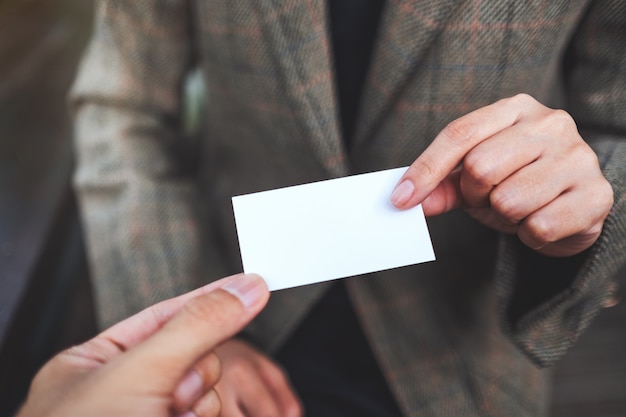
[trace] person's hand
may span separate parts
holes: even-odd
[[[288,380],[282,369],[269,358],[246,343],[235,339],[230,339],[215,350],[222,363],[222,376],[216,387],[222,402],[222,417],[255,417],[259,416],[299,417],[303,414],[301,405]]]
[[[220,280],[187,294],[157,304],[114,326],[82,345],[71,348],[56,356],[42,368],[33,382],[26,402],[18,417],[85,416],[217,416],[220,412],[220,401],[214,387],[220,375],[220,361],[213,351],[216,346],[242,329],[267,303],[269,293],[265,282],[256,275],[237,275]]]
[[[613,205],[613,191],[600,169],[597,156],[580,136],[574,121],[566,111],[547,108],[528,95],[524,94],[502,100],[472,112],[450,123],[408,169],[392,193],[391,201],[399,209],[409,209],[421,203],[426,216],[434,216],[462,206],[480,222],[501,232],[517,234],[523,243],[540,253],[551,256],[571,256],[588,248],[598,239],[605,219]]]

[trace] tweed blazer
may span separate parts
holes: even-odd
[[[357,121],[357,132],[348,151],[341,140],[332,61],[324,0],[96,0],[95,29],[71,94],[78,162],[75,180],[85,226],[100,321],[105,326],[155,302],[241,269],[230,198],[237,194],[410,164],[446,124],[465,113],[505,97],[525,92],[548,106],[563,108],[573,115],[583,136],[596,151],[604,173],[614,188],[615,203],[598,241],[581,255],[565,259],[545,258],[524,247],[515,237],[497,234],[458,211],[428,220],[438,258],[437,262],[346,279],[349,293],[376,357],[406,416],[479,415],[534,416],[545,414],[547,374],[541,368],[560,358],[611,296],[611,282],[626,258],[626,4],[623,0],[389,0],[385,6]],[[247,330],[246,337],[270,353],[282,343],[330,283],[274,292],[267,308]],[[181,134],[184,79],[192,68],[201,67],[209,95],[202,138],[192,142]]]

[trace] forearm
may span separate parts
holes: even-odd
[[[192,61],[192,42],[190,38],[187,2],[147,0],[129,2],[124,0],[101,0],[96,3],[96,22],[93,36],[84,58],[70,98],[75,122],[75,138],[77,157],[75,183],[85,227],[100,321],[104,325],[108,325],[156,301],[188,290],[199,281],[199,228],[194,184],[178,152],[181,141],[180,130],[181,87]]]
[[[147,117],[129,113],[124,115],[95,106],[87,106],[79,112],[76,125],[77,137],[82,138],[77,145],[78,161],[75,183],[84,222],[100,321],[100,325],[108,325],[157,301],[187,291],[200,283],[200,228],[197,213],[195,185],[189,177],[183,176],[160,155],[161,151],[150,145],[153,139],[126,138],[123,131],[149,129],[151,122]],[[120,140],[110,140],[104,132],[112,130]]]

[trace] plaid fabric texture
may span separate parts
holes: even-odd
[[[615,193],[615,205],[598,242],[587,253],[575,277],[559,278],[559,259],[548,269],[521,268],[528,259],[518,241],[484,229],[460,211],[429,220],[438,262],[350,279],[347,286],[372,347],[406,416],[463,415],[537,416],[546,413],[546,374],[538,365],[549,365],[566,351],[610,296],[609,284],[626,257],[626,3],[622,0],[437,0],[389,0],[385,9],[364,94],[353,147],[348,153],[341,141],[324,2],[311,0],[98,0],[95,30],[72,92],[78,162],[75,180],[83,213],[101,323],[106,326],[152,303],[241,269],[230,198],[236,194],[410,164],[447,123],[468,112],[503,97],[526,92],[547,105],[568,110],[595,151]],[[248,336],[268,352],[278,347],[328,285],[322,284],[274,293],[268,307],[248,330]],[[200,167],[191,174],[181,150],[186,141],[180,135],[181,87],[187,73],[195,64],[202,67],[209,93],[205,135],[197,145]],[[518,284],[527,279],[568,281],[568,285],[514,317],[508,313]]]

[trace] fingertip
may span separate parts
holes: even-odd
[[[390,201],[396,208],[401,209],[405,209],[412,198],[415,192],[415,186],[411,180],[406,177],[397,184],[390,197]]]
[[[202,377],[196,370],[191,369],[180,382],[174,393],[174,398],[180,410],[183,410],[189,406],[203,394],[204,382]]]
[[[201,398],[194,404],[193,408],[194,412],[194,416],[206,416],[217,417],[221,415],[222,408],[222,404],[219,395],[215,389],[211,389],[206,395]]]
[[[227,282],[221,288],[238,298],[243,305],[247,308],[251,308],[259,305],[260,304],[265,305],[269,296],[269,290],[266,282],[257,274],[242,274],[236,278]]]
[[[243,273],[239,275],[242,277],[244,277],[251,280],[260,280],[264,282],[266,281],[258,274],[254,273]]]

